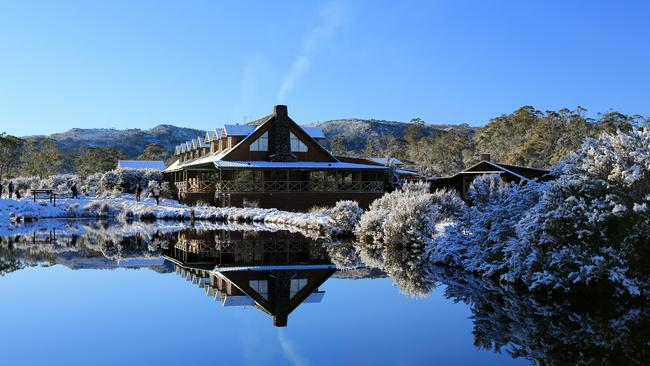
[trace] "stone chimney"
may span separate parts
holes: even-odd
[[[270,153],[269,157],[271,161],[284,162],[291,162],[296,160],[295,156],[291,153],[290,134],[290,120],[288,116],[288,110],[286,105],[275,105],[273,111],[274,120],[270,131],[269,152]]]
[[[483,161],[491,161],[491,154],[487,153],[483,153],[481,154],[480,155],[480,160]]]

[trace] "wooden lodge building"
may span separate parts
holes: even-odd
[[[177,146],[175,153],[176,160],[163,171],[167,180],[177,189],[179,200],[188,203],[201,201],[218,206],[226,206],[276,208],[292,210],[305,210],[315,206],[330,206],[341,200],[355,200],[364,208],[386,191],[389,183],[389,169],[386,165],[347,161],[334,156],[318,143],[325,137],[321,129],[316,127],[302,127],[289,118],[286,105],[276,105],[272,114],[244,125],[227,125],[196,139]]]
[[[481,154],[481,160],[474,165],[452,176],[429,179],[430,186],[432,191],[439,189],[455,189],[461,196],[464,199],[471,184],[477,177],[490,174],[498,174],[507,183],[513,182],[518,184],[526,181],[535,179],[540,180],[545,180],[549,178],[549,170],[505,164],[492,161],[490,154]]]

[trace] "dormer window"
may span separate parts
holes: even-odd
[[[250,151],[268,151],[268,132],[266,132],[263,134],[257,139],[253,142],[251,144],[249,148]]]
[[[308,151],[308,147],[296,136],[292,133],[290,133],[291,152],[306,152]]]

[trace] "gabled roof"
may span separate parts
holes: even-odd
[[[490,161],[486,160],[482,160],[460,172],[448,177],[444,177],[434,178],[435,181],[453,178],[459,175],[478,174],[502,174],[506,173],[518,178],[522,181],[525,181],[537,178],[541,178],[550,172],[548,170],[536,168],[510,165]],[[482,165],[485,168],[481,168]]]
[[[220,133],[219,129],[214,128],[216,129],[213,132],[213,141],[216,140],[220,139],[221,136]]]
[[[390,164],[395,165],[402,165],[403,163],[399,160],[395,158],[377,157],[368,157],[364,159],[366,159],[379,164],[386,165]]]
[[[196,146],[197,148],[201,148],[205,147],[205,146],[202,139],[200,137],[196,139]]]
[[[209,131],[206,131],[206,136],[205,134],[204,142],[208,144],[212,142],[212,137]]]
[[[256,126],[246,125],[234,125],[226,124],[228,125],[224,125],[224,130],[226,135],[229,136],[247,136],[256,130]]]

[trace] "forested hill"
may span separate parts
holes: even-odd
[[[465,124],[456,125],[446,124],[429,124],[417,118],[409,122],[405,122],[369,119],[352,119],[341,119],[312,123],[308,125],[321,127],[325,134],[324,146],[338,153],[358,154],[362,155],[366,153],[375,154],[379,151],[373,151],[385,146],[395,140],[403,140],[408,134],[409,126],[416,124],[420,126],[417,138],[426,136],[436,137],[452,130],[468,136],[473,135],[475,129]]]
[[[205,131],[188,128],[178,127],[171,125],[162,124],[147,130],[137,129],[131,129],[123,130],[103,128],[91,129],[74,128],[62,133],[56,133],[51,135],[27,136],[21,139],[28,140],[37,140],[50,139],[56,142],[60,149],[67,153],[78,153],[84,147],[92,147],[111,148],[120,152],[125,158],[134,159],[140,155],[147,144],[160,144],[171,153],[177,145],[185,141],[205,136]]]

